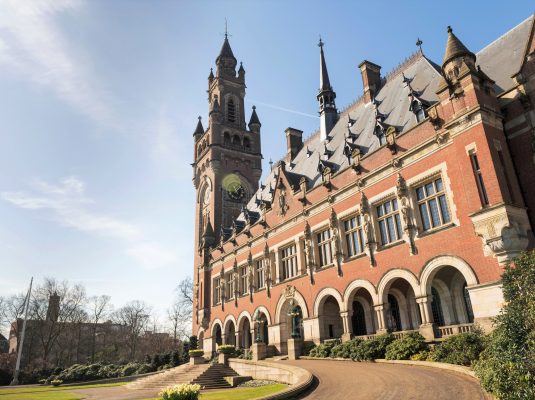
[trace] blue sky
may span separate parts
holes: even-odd
[[[116,307],[132,299],[145,300],[163,314],[178,281],[191,273],[193,254],[194,192],[191,180],[192,136],[198,114],[207,118],[207,77],[222,43],[226,16],[234,55],[245,64],[247,89],[246,106],[256,105],[262,125],[264,172],[270,158],[279,159],[285,152],[284,129],[289,126],[301,129],[308,135],[318,127],[316,95],[318,87],[319,63],[318,36],[323,37],[331,82],[336,91],[339,110],[361,95],[362,87],[358,65],[364,58],[381,65],[385,74],[416,50],[416,38],[422,38],[425,55],[441,63],[448,24],[470,49],[476,52],[529,16],[534,11],[533,2],[471,2],[453,1],[431,8],[427,2],[365,2],[363,6],[351,1],[239,1],[43,0],[39,1],[1,0],[0,13],[0,296],[24,290],[32,274],[38,279],[48,276],[86,284],[89,294],[110,294]]]

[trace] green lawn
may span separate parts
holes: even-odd
[[[229,389],[218,391],[201,393],[200,400],[246,400],[253,399],[275,393],[284,389],[288,386],[287,385],[278,383],[269,385],[257,387],[245,388]],[[148,400],[158,400],[158,397],[153,399],[145,399]]]
[[[4,389],[0,389],[0,400],[79,400],[84,398],[81,396],[68,391],[74,389],[104,387],[121,386],[126,384],[126,382],[121,382],[119,383],[99,384],[95,384],[72,386],[65,386],[53,387],[49,386],[35,387],[30,388],[26,387]]]
[[[20,388],[13,388],[0,390],[0,400],[80,400],[85,397],[69,392],[69,390],[87,388],[93,388],[125,385],[127,383],[113,383],[111,384],[98,384],[77,386]],[[201,393],[200,400],[245,400],[257,398],[277,392],[284,389],[288,386],[284,384],[273,384],[264,386],[252,388],[241,388]]]

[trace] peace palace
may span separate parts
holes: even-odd
[[[443,61],[439,65],[418,51],[385,77],[379,65],[364,59],[359,65],[363,86],[362,96],[342,111],[337,110],[335,89],[330,81],[323,44],[320,40],[319,130],[304,142],[301,130],[286,128],[287,153],[261,182],[261,123],[254,106],[247,124],[244,105],[245,71],[235,58],[227,36],[208,78],[209,117],[205,129],[200,118],[194,136],[193,180],[196,191],[193,330],[207,356],[223,343],[258,350],[256,357],[294,353],[304,344],[332,339],[368,338],[388,331],[397,336],[418,330],[429,342],[478,327],[489,331],[503,301],[500,279],[505,264],[524,250],[534,248],[535,200],[535,55],[534,16],[530,17],[475,54],[448,27]]]

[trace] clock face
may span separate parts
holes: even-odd
[[[241,184],[240,182],[233,182],[228,185],[227,190],[228,196],[232,199],[237,201],[241,199],[242,201],[245,196],[245,190]]]

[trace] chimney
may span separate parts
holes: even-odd
[[[363,84],[364,94],[366,102],[370,102],[374,98],[378,91],[381,85],[380,66],[371,62],[365,60],[359,64],[359,68],[361,72],[362,80]]]
[[[285,130],[287,141],[287,154],[289,161],[293,160],[298,153],[303,147],[303,142],[302,137],[303,131],[293,128],[289,127]]]

